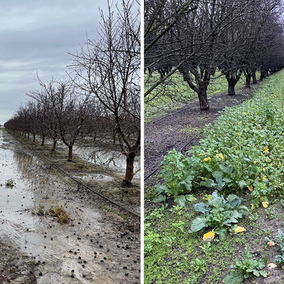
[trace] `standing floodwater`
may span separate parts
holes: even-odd
[[[32,237],[27,233],[35,231],[35,227],[38,223],[38,220],[30,214],[30,209],[34,207],[34,194],[31,186],[31,181],[24,172],[22,166],[24,163],[27,167],[33,164],[33,157],[16,150],[15,147],[7,137],[9,135],[4,131],[0,131],[0,208],[0,217],[1,221],[0,226],[0,237],[9,238],[10,242],[15,242],[17,246],[19,246],[22,251],[25,247],[26,239]],[[39,245],[35,248],[31,248],[30,252],[35,252],[40,250]]]
[[[15,249],[18,253],[33,260],[35,264],[34,271],[29,271],[36,276],[36,283],[42,284],[71,283],[139,283],[140,273],[140,247],[139,234],[125,229],[129,225],[126,220],[111,212],[103,212],[100,208],[98,201],[88,192],[78,191],[77,187],[67,182],[63,183],[59,176],[55,176],[39,159],[23,149],[17,141],[3,129],[0,133],[0,240],[5,240],[6,244]],[[67,224],[61,224],[48,213],[51,208],[64,208],[70,219]],[[20,257],[21,261],[28,261],[28,258]],[[24,281],[22,275],[19,281]],[[24,283],[16,282],[16,278],[13,283]]]

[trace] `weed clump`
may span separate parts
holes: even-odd
[[[49,209],[49,213],[52,217],[56,217],[58,218],[58,222],[61,224],[63,224],[68,223],[68,222],[70,219],[69,215],[67,213],[62,206],[54,206],[56,207],[52,207]]]
[[[58,222],[61,224],[65,224],[69,222],[70,218],[68,214],[64,209],[63,206],[54,206],[56,207],[51,206],[50,209],[46,210],[43,208],[45,208],[44,206],[40,204],[37,211],[33,214],[35,214],[39,216],[44,216],[48,215],[54,217],[56,217]]]
[[[8,179],[5,183],[5,184],[7,187],[11,187],[15,186],[15,182],[11,179]]]

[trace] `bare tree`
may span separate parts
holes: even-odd
[[[30,91],[27,95],[35,100],[37,104],[42,106],[42,110],[41,115],[44,116],[44,120],[43,124],[47,127],[47,135],[53,139],[53,146],[52,151],[55,150],[56,143],[60,138],[68,148],[68,161],[72,161],[73,147],[76,140],[84,135],[90,112],[89,111],[88,97],[81,95],[76,88],[75,85],[68,81],[54,81],[53,79],[46,83],[38,78],[39,83],[42,89],[39,91]]]
[[[124,180],[124,185],[130,185],[133,178],[133,170],[134,160],[140,150],[140,43],[140,15],[139,8],[136,2],[131,0],[123,0],[120,4],[116,5],[115,11],[108,0],[108,13],[106,16],[101,10],[101,15],[102,21],[99,33],[100,37],[97,41],[89,39],[84,48],[82,48],[80,54],[76,55],[72,54],[73,60],[73,64],[69,66],[75,73],[75,81],[80,88],[97,98],[114,120],[120,146],[122,152],[126,157],[127,165]],[[126,131],[131,127],[133,131],[129,137]]]
[[[259,65],[260,47],[264,39],[264,31],[271,33],[275,22],[271,15],[279,10],[280,0],[249,1],[241,0],[236,1],[228,0],[202,0],[198,1],[146,0],[146,6],[145,51],[145,67],[150,77],[152,71],[156,70],[164,73],[161,79],[148,86],[146,81],[146,91],[144,96],[148,95],[158,86],[172,75],[178,69],[189,86],[198,94],[201,110],[209,109],[207,98],[207,88],[213,75],[218,68],[225,74],[229,85],[229,95],[234,94],[234,87],[241,75],[245,73],[248,87],[251,77],[255,77],[255,72]]]

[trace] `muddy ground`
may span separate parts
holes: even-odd
[[[66,283],[140,283],[140,217],[140,189],[138,180],[134,181],[134,186],[127,188],[121,187],[121,176],[116,173],[78,159],[71,163],[66,162],[65,154],[58,152],[50,157],[50,147],[43,147],[38,144],[19,138],[24,143],[20,143],[3,129],[0,141],[0,172],[1,176],[0,195],[1,200],[0,205],[0,283],[22,283],[57,284]],[[93,190],[121,205],[133,214],[109,202],[69,179],[54,163],[62,169],[80,180]],[[58,218],[50,216],[49,209],[61,207],[65,210],[70,219],[66,224],[59,224]],[[10,187],[4,186],[8,176],[7,172],[16,185]]]

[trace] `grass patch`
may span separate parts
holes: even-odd
[[[195,134],[203,132],[201,131],[203,130],[199,127],[195,127],[187,126],[183,128],[179,131],[182,133],[190,134],[195,133]]]
[[[176,109],[180,108],[186,104],[193,101],[197,100],[198,98],[197,94],[191,89],[183,79],[183,77],[178,71],[170,77],[164,84],[158,87],[145,99],[144,110],[145,124],[156,118],[163,116],[169,112]],[[212,78],[208,88],[208,97],[220,92],[226,92],[228,84],[225,76],[219,76],[222,75],[218,72]],[[151,86],[158,80],[160,76],[158,72],[154,72],[151,78],[145,77],[145,91]],[[244,86],[245,82],[245,78],[243,75],[236,86],[236,90]]]

